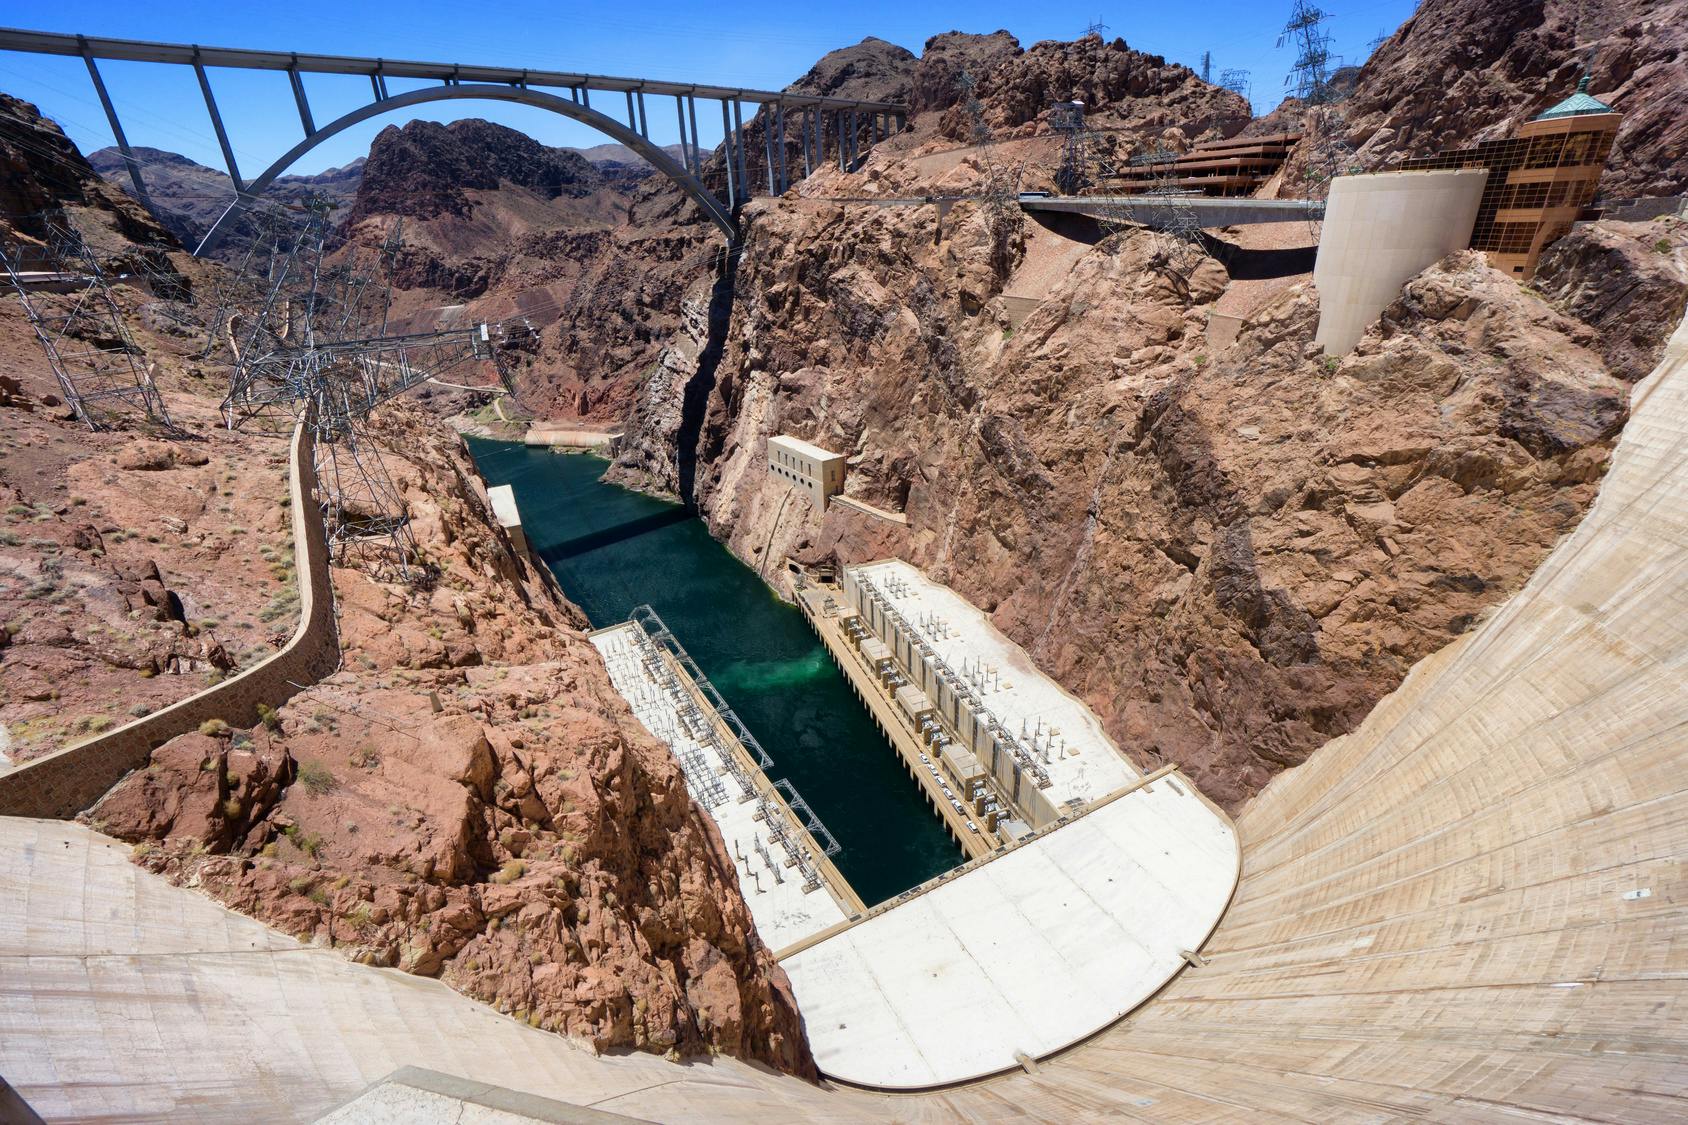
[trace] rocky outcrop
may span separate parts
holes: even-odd
[[[1012,36],[1000,31],[990,36],[971,36],[953,32],[930,40],[916,76],[917,108],[943,112],[938,131],[955,140],[970,138],[971,119],[963,104],[958,79],[963,71],[971,75],[986,124],[994,130],[1011,130],[1044,115],[1054,101],[1084,101],[1087,121],[1153,131],[1175,127],[1194,137],[1213,129],[1234,132],[1250,120],[1249,103],[1238,95],[1202,81],[1193,71],[1158,56],[1131,49],[1123,39],[1105,40],[1095,33],[1072,42],[1044,41],[1022,50]]]
[[[1641,223],[1606,222],[1579,226],[1547,248],[1531,284],[1565,312],[1597,330],[1597,347],[1614,375],[1631,383],[1646,376],[1658,360],[1659,344],[1681,320],[1688,303],[1688,223],[1672,216]]]
[[[174,239],[140,206],[104,181],[55,122],[43,117],[35,105],[0,92],[0,236],[15,230],[26,238],[40,235],[30,217],[48,209],[71,208],[110,231],[125,243],[149,247],[174,246]]]
[[[472,211],[471,191],[496,189],[507,184],[526,189],[542,199],[582,198],[603,187],[602,178],[591,162],[571,150],[552,148],[514,130],[479,119],[465,119],[443,125],[432,121],[412,121],[403,126],[389,126],[375,137],[348,219],[351,224],[376,213],[428,220],[445,214],[465,218]]]
[[[1681,158],[1688,145],[1688,116],[1679,109],[1688,95],[1688,4],[1681,0],[1621,0],[1591,5],[1570,0],[1488,3],[1477,0],[1428,0],[1364,63],[1352,95],[1340,105],[1344,138],[1360,167],[1385,168],[1392,161],[1509,135],[1518,125],[1572,93],[1585,64],[1592,77],[1590,93],[1625,115],[1602,184],[1603,195],[1614,199],[1688,192],[1688,166]],[[1286,182],[1297,183],[1304,156],[1291,160]]]
[[[333,944],[357,960],[434,976],[525,1021],[605,1049],[629,1047],[686,1054],[719,1050],[808,1076],[814,1073],[788,984],[756,934],[719,834],[689,798],[676,761],[634,721],[616,696],[574,610],[546,576],[515,555],[484,504],[465,448],[435,420],[403,404],[391,410],[378,431],[419,540],[441,577],[430,589],[392,585],[351,567],[335,570],[343,669],[246,730],[215,721],[169,742],[87,814],[103,830],[135,843],[141,863],[302,938]]]

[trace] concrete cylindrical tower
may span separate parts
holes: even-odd
[[[1450,252],[1468,246],[1488,172],[1485,168],[1400,172],[1338,177],[1331,183],[1314,273],[1320,300],[1320,320],[1316,338],[1327,354],[1342,355],[1352,349],[1366,328],[1397,295],[1406,281]]]

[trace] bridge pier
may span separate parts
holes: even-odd
[[[733,112],[734,132],[736,139],[735,147],[739,186],[743,199],[748,199],[751,193],[751,188],[747,172],[741,102],[735,98],[733,102]]]

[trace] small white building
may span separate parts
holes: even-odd
[[[824,511],[829,498],[842,492],[845,472],[844,454],[834,453],[789,435],[769,437],[767,445],[769,470],[772,474],[804,492],[810,499],[812,509],[816,514]]]
[[[508,534],[516,551],[524,557],[529,555],[529,549],[512,485],[504,484],[487,488],[487,496],[495,518]]]

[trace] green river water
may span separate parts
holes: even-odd
[[[489,483],[513,485],[528,541],[550,567],[564,590],[598,628],[621,622],[641,603],[651,604],[776,763],[773,777],[788,777],[842,846],[834,862],[863,900],[871,906],[960,864],[963,857],[797,609],[783,602],[682,507],[600,481],[607,462],[587,455],[564,455],[511,443],[469,438],[470,448]]]

